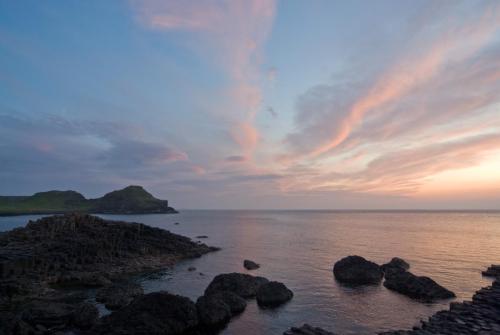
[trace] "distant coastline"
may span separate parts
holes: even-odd
[[[141,186],[128,186],[126,188],[108,193],[102,197],[94,199],[87,199],[81,194],[75,191],[51,191],[35,193],[31,196],[0,196],[0,216],[38,215],[51,214],[63,214],[74,212],[100,214],[170,214],[179,213],[172,207],[170,207],[167,200],[158,199],[148,192]]]

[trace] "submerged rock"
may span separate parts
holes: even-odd
[[[257,292],[256,298],[259,306],[268,307],[275,307],[280,305],[292,299],[294,293],[289,289],[282,283],[274,281],[261,285]]]
[[[355,285],[372,284],[378,284],[382,279],[383,273],[378,265],[359,256],[348,256],[335,263],[333,270],[336,279],[343,283]]]
[[[151,335],[182,334],[193,329],[198,326],[198,316],[196,305],[188,298],[163,292],[155,292],[140,296],[129,305],[102,318],[96,327],[92,328],[92,334],[146,334]]]
[[[260,266],[260,265],[250,260],[244,260],[243,264],[245,269],[250,270],[258,269]]]
[[[284,332],[283,335],[336,335],[333,333],[325,330],[318,327],[313,327],[308,324],[304,324],[303,326],[299,327],[293,327],[290,329]]]
[[[423,276],[417,276],[407,271],[394,271],[396,272],[386,273],[384,284],[385,287],[389,289],[405,295],[411,298],[427,301],[431,301],[441,299],[447,299],[455,297],[454,293],[443,287],[430,278]]]
[[[143,294],[144,292],[142,288],[139,284],[133,283],[124,283],[120,284],[116,284],[105,287],[97,291],[96,296],[96,301],[104,303],[106,308],[110,310],[115,310],[123,307],[129,304],[137,297]]]
[[[208,286],[205,291],[205,295],[209,295],[215,293],[223,291],[229,291],[234,293],[243,298],[250,298],[255,296],[260,286],[268,282],[266,278],[248,275],[249,274],[235,273],[230,273],[226,274],[220,274],[216,276]]]

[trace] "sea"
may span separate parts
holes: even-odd
[[[178,214],[124,215],[100,215],[107,219],[140,222],[186,236],[222,249],[193,260],[183,261],[171,269],[137,278],[146,292],[164,290],[196,300],[215,276],[222,273],[239,272],[260,276],[285,283],[294,293],[293,299],[283,306],[273,309],[260,309],[254,300],[250,300],[246,310],[232,320],[220,334],[281,334],[292,326],[299,326],[306,323],[340,334],[362,335],[397,329],[409,329],[439,310],[448,308],[449,302],[470,300],[475,291],[490,284],[491,280],[482,276],[481,271],[491,264],[500,264],[500,212],[409,211],[253,211],[183,210]],[[431,303],[419,302],[387,289],[382,285],[355,287],[348,287],[336,281],[332,271],[335,261],[349,255],[359,255],[379,264],[387,262],[393,257],[400,257],[410,263],[413,274],[428,276],[457,294],[455,299]],[[0,217],[0,230],[7,230],[25,225],[27,221],[40,216]],[[250,259],[261,265],[260,269],[248,271],[243,268],[243,259]],[[195,267],[196,271],[187,271],[191,267]],[[209,238],[198,239],[203,234]]]

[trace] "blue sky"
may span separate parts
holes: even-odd
[[[131,184],[140,184],[181,208],[499,208],[500,198],[500,7],[498,1],[272,1],[260,0],[236,1],[14,1],[0,0],[0,161],[0,194],[26,194],[49,189],[75,189],[91,197]]]

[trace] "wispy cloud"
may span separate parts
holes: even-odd
[[[227,123],[229,132],[241,150],[241,155],[251,158],[257,146],[259,139],[259,132],[255,126],[255,119],[262,100],[262,94],[260,83],[266,75],[261,68],[263,46],[270,32],[275,13],[276,5],[274,0],[184,1],[169,0],[165,1],[149,0],[134,3],[144,23],[154,29],[169,31],[186,31],[200,37],[203,45],[198,47],[201,54],[212,58],[230,79],[227,91],[230,103],[223,103],[218,107],[218,111]]]
[[[334,82],[313,87],[300,97],[297,103],[296,130],[285,138],[287,149],[283,155],[287,177],[282,179],[282,188],[287,191],[306,190],[339,190],[361,192],[379,192],[406,195],[415,193],[430,177],[445,171],[476,166],[499,147],[500,121],[497,114],[500,103],[500,48],[498,42],[500,27],[500,7],[496,2],[480,3],[474,12],[466,14],[455,12],[443,21],[425,21],[420,15],[415,23],[423,26],[413,27],[415,34],[403,47],[405,52],[397,52],[387,70],[372,78],[359,76],[335,77]],[[454,6],[447,6],[447,11],[452,11]],[[307,171],[302,170],[305,165],[309,167]]]

